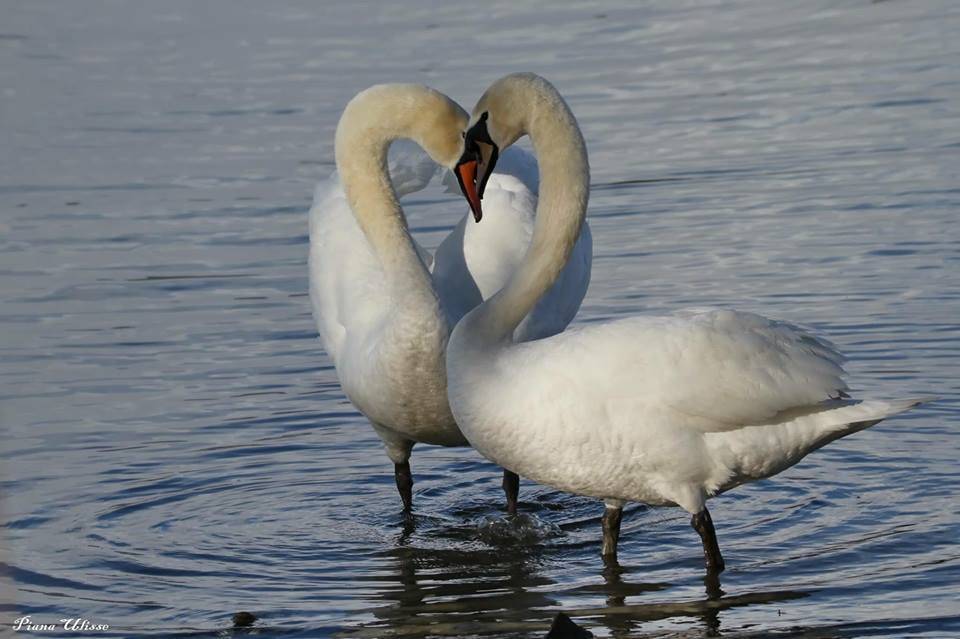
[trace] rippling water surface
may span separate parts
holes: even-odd
[[[560,609],[599,636],[756,636],[772,630],[808,637],[936,637],[960,635],[960,473],[957,466],[960,383],[960,5],[945,1],[586,3],[566,7],[516,0],[472,4],[219,2],[6,3],[0,34],[0,211],[2,441],[0,557],[9,582],[0,603],[4,627],[26,613],[39,623],[78,616],[109,625],[114,635],[215,636],[238,610],[253,611],[265,635],[367,637],[542,636]],[[537,530],[502,523],[498,470],[470,450],[418,447],[414,454],[416,516],[402,518],[390,466],[371,429],[346,400],[317,340],[306,295],[307,211],[314,184],[332,171],[332,136],[340,109],[355,92],[375,82],[400,80],[430,83],[469,106],[499,74],[535,70],[554,80],[579,118],[592,156],[593,284],[575,323],[695,306],[728,305],[807,323],[829,335],[850,355],[851,385],[863,396],[939,395],[943,400],[831,445],[771,481],[743,487],[710,503],[729,567],[718,584],[704,581],[699,540],[680,509],[628,508],[618,567],[599,561],[599,503],[523,482],[522,511]],[[464,211],[464,204],[435,186],[405,203],[418,239],[434,247]]]

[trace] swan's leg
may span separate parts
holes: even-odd
[[[384,444],[387,455],[393,461],[395,469],[395,481],[403,503],[404,512],[411,512],[413,499],[412,494],[413,480],[409,463],[411,452],[415,442],[405,438],[399,434],[375,422],[370,422]]]
[[[719,573],[725,569],[725,564],[720,551],[712,519],[705,505],[702,510],[692,516],[691,523],[692,527],[697,531],[701,538],[703,546],[705,561],[708,572]]]
[[[602,518],[603,539],[602,554],[603,558],[616,559],[619,536],[622,517],[622,512],[623,502],[616,500],[605,500],[605,509]]]
[[[517,514],[518,497],[519,489],[519,476],[511,471],[504,469],[502,485],[506,495],[507,505],[507,511],[509,515],[513,515]]]
[[[395,463],[395,481],[403,503],[404,512],[411,512],[413,499],[412,494],[413,480],[410,467],[409,459],[399,463]]]

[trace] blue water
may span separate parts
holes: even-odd
[[[112,636],[219,636],[239,609],[254,612],[265,635],[368,637],[541,637],[559,609],[599,636],[721,636],[943,637],[960,635],[960,438],[960,16],[960,5],[944,1],[588,3],[545,9],[535,2],[276,4],[218,1],[5,3],[0,31],[0,336],[2,467],[0,471],[0,620],[5,628],[26,614],[39,624],[74,616],[109,625]],[[517,69],[541,72],[565,94],[585,133],[592,165],[593,282],[576,323],[697,306],[728,305],[812,325],[843,347],[857,395],[939,395],[943,400],[831,445],[773,480],[741,488],[710,503],[728,566],[719,584],[704,581],[699,541],[682,510],[631,506],[625,517],[618,568],[599,560],[599,503],[522,482],[522,510],[544,526],[520,541],[485,521],[499,516],[502,502],[497,470],[471,450],[418,447],[414,455],[416,517],[403,520],[389,463],[372,431],[346,400],[316,336],[306,295],[307,211],[314,185],[331,173],[333,129],[345,101],[371,83],[402,80],[429,83],[470,107],[491,80]],[[436,186],[405,203],[418,240],[434,247],[466,208]]]

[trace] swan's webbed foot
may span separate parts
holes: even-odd
[[[697,531],[701,538],[703,546],[706,569],[710,573],[717,574],[725,570],[725,564],[720,551],[713,522],[708,510],[705,506],[701,511],[693,515],[691,521],[691,526]]]
[[[622,506],[612,506],[607,503],[602,518],[603,539],[602,554],[605,560],[616,560],[618,543],[619,539],[622,516]]]
[[[517,514],[519,487],[519,475],[504,468],[502,486],[506,495],[507,507],[507,514],[512,515]]]
[[[403,503],[404,512],[411,512],[413,503],[412,491],[413,481],[409,461],[405,461],[400,463],[395,463],[395,481]]]

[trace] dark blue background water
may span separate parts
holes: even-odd
[[[0,559],[7,567],[0,604],[3,626],[28,613],[38,624],[81,615],[121,636],[223,630],[236,610],[251,609],[273,633],[312,636],[541,636],[561,608],[599,636],[741,634],[803,627],[811,637],[949,636],[960,634],[960,473],[957,466],[960,380],[960,6],[946,1],[591,3],[546,9],[534,2],[274,4],[218,2],[3,3],[0,32],[0,217],[2,436]],[[501,512],[498,472],[469,449],[418,448],[415,454],[417,517],[403,522],[388,461],[372,431],[345,399],[316,337],[306,296],[307,211],[314,185],[332,171],[332,137],[338,114],[351,95],[377,81],[424,81],[470,106],[492,79],[516,69],[538,71],[557,83],[582,124],[593,164],[594,279],[577,323],[705,305],[729,305],[814,325],[845,349],[857,394],[884,396],[940,395],[944,400],[829,446],[772,481],[741,488],[710,503],[728,565],[719,593],[703,580],[699,541],[679,509],[628,509],[618,571],[599,561],[598,503],[523,483],[523,507],[554,530],[519,543],[480,522]],[[405,203],[418,239],[434,247],[464,211],[463,203],[435,187]]]

